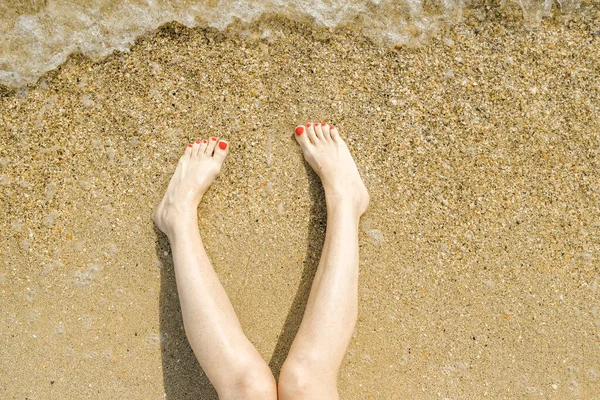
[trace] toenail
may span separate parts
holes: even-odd
[[[203,140],[203,143],[207,143],[207,140]]]
[[[307,127],[311,127],[311,123],[307,123],[306,125]]]
[[[327,124],[325,123],[321,123],[322,126],[325,126]]]
[[[200,142],[200,140],[196,140],[196,144],[199,144]]]
[[[213,141],[216,141],[216,137],[211,137],[212,142]]]
[[[223,150],[225,150],[227,147],[227,143],[225,142],[221,142],[223,141],[219,142],[219,148]]]
[[[335,128],[332,124],[330,127],[330,130],[336,129]]]
[[[302,126],[298,126],[300,127],[297,127],[295,131],[298,136],[302,135],[304,131],[304,128]]]
[[[188,144],[187,148],[188,147],[193,147],[192,144]]]
[[[314,126],[316,127],[320,125],[319,123],[315,123]]]

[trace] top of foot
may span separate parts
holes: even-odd
[[[163,198],[153,214],[153,218],[159,229],[168,235],[176,223],[187,217],[195,216],[198,206],[203,195],[214,181],[219,174],[223,163],[228,153],[228,142],[212,137],[208,139],[198,140],[188,145],[180,159]]]
[[[327,197],[335,197],[335,202],[348,202],[355,206],[359,216],[365,212],[368,206],[370,198],[367,190],[361,178],[355,163],[345,141],[341,138],[337,129],[326,123],[309,123],[296,127],[295,136],[302,149],[305,159],[320,177]]]

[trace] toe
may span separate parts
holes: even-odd
[[[337,128],[333,127],[335,126],[330,126],[329,129],[331,137],[333,141],[337,141],[340,137]]]
[[[331,139],[330,131],[330,127],[329,125],[325,123],[321,123],[321,128],[323,135],[323,136],[326,141],[330,141]]]
[[[298,143],[304,148],[310,144],[310,140],[307,133],[307,129],[304,125],[300,125],[296,127],[295,132],[295,136]]]
[[[312,123],[307,123],[306,126],[307,137],[309,138],[312,143],[316,143],[317,141],[317,137],[315,133],[314,127]]]
[[[324,140],[324,138],[322,130],[320,123],[315,123],[314,126],[314,130],[316,135],[318,139],[323,140]]]
[[[215,148],[217,142],[217,138],[216,137],[212,137],[208,140],[208,144],[205,153],[206,154],[210,156],[212,155]]]
[[[190,144],[188,144],[184,152],[184,156],[188,158],[191,156],[193,148],[193,146],[190,142]]]
[[[219,140],[214,151],[214,153],[213,158],[218,161],[222,163],[229,151],[229,146],[227,142],[223,140]]]
[[[195,141],[192,148],[191,156],[194,157],[198,156],[199,154],[199,150],[201,146],[201,139],[200,141],[199,139]]]
[[[200,145],[200,147],[198,151],[199,153],[199,155],[201,155],[205,154],[206,150],[206,149],[208,146],[208,140],[204,139],[203,139]]]

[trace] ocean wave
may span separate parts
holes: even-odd
[[[443,22],[459,22],[466,7],[472,7],[475,0],[348,0],[207,0],[203,1],[133,0],[120,1],[110,0],[31,0],[24,2],[12,0],[0,0],[0,84],[9,88],[16,88],[36,82],[41,75],[60,66],[72,53],[80,53],[93,60],[99,60],[116,50],[127,51],[138,37],[148,33],[169,22],[176,21],[188,27],[212,27],[222,31],[237,20],[249,24],[265,14],[275,14],[295,20],[312,20],[316,25],[333,28],[346,23],[355,23],[370,38],[383,45],[400,45],[422,41]],[[580,0],[501,0],[501,6],[514,2],[522,8],[526,25],[537,25],[544,16],[550,15],[553,9],[573,10],[580,6]]]

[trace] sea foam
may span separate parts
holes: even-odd
[[[146,34],[171,21],[176,21],[188,27],[212,27],[222,31],[237,20],[250,23],[265,14],[274,14],[294,20],[310,21],[317,25],[331,28],[348,23],[357,26],[374,41],[383,45],[400,45],[422,41],[442,23],[460,21],[463,11],[469,7],[484,7],[476,4],[479,0],[358,0],[207,0],[200,1],[180,0],[32,0],[28,1],[0,0],[0,84],[9,88],[16,88],[33,83],[42,75],[63,63],[70,54],[80,53],[93,60],[99,60],[116,50],[125,51],[131,47],[137,37]],[[578,7],[580,0],[501,0],[501,6],[515,3],[522,8],[526,24],[534,25],[554,9],[572,10]]]

